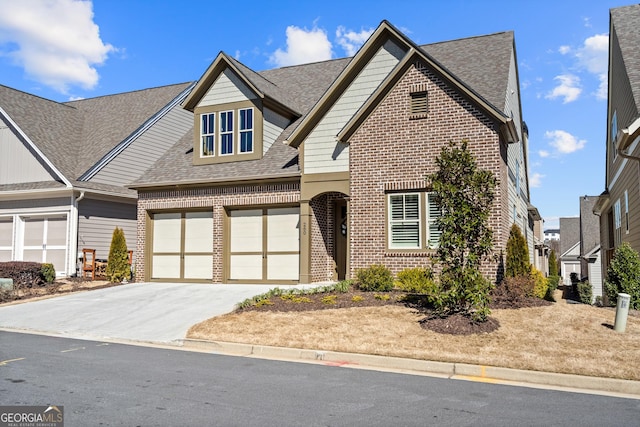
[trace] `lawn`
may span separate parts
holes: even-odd
[[[371,306],[304,310],[304,302],[296,306],[296,311],[280,311],[268,306],[258,310],[241,310],[205,321],[192,327],[188,333],[188,338],[263,345],[370,354],[436,361],[467,363],[530,370],[636,380],[640,380],[640,313],[630,312],[625,333],[614,332],[615,309],[578,304],[562,299],[560,291],[556,291],[556,303],[544,306],[515,309],[492,309],[491,317],[499,322],[499,328],[493,332],[468,335],[455,335],[433,332],[422,327],[420,321],[425,318],[425,313],[400,303],[393,303]]]

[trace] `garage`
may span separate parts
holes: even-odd
[[[300,215],[300,207],[270,208],[235,210],[228,211],[228,220],[227,225],[229,246],[226,255],[226,271],[225,276],[228,281],[251,283],[280,282],[295,282],[299,281]]]
[[[152,217],[153,226],[151,250],[151,280],[211,281],[213,273],[213,219],[211,211],[200,211],[198,212],[183,212],[155,213]]]

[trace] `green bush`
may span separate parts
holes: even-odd
[[[357,286],[360,290],[367,291],[372,291],[387,292],[393,290],[393,276],[389,269],[382,265],[373,265],[368,268],[357,270],[356,274],[357,282]]]
[[[53,264],[49,263],[43,263],[41,269],[41,275],[43,279],[46,283],[51,283],[55,280],[56,274]]]
[[[403,270],[398,273],[396,283],[395,281],[395,286],[401,290],[407,292],[433,295],[439,292],[439,288],[436,282],[435,282],[433,273],[430,268],[418,267],[416,268],[411,268]]]
[[[113,233],[106,270],[106,275],[108,280],[114,283],[119,283],[126,279],[128,280],[131,276],[131,270],[128,261],[129,259],[127,247],[124,231],[120,228],[116,227]]]
[[[555,291],[558,287],[560,280],[560,276],[556,275],[552,275],[547,278],[550,292],[551,292]]]
[[[532,268],[531,274],[531,278],[534,283],[533,295],[538,298],[543,299],[548,295],[549,287],[548,279],[544,277],[544,275],[538,269]]]
[[[559,275],[559,271],[557,258],[555,250],[551,249],[549,256],[548,266],[549,270],[548,273],[550,277],[560,276]]]
[[[592,287],[589,281],[585,280],[577,283],[577,291],[580,302],[591,305],[593,300],[593,296]]]
[[[617,293],[625,293],[630,295],[630,308],[635,309],[640,309],[640,258],[638,254],[629,244],[625,242],[615,250],[612,261],[607,271],[607,279],[605,283],[605,289],[610,303],[614,305],[617,303]]]
[[[530,274],[531,269],[527,244],[525,239],[518,225],[514,223],[511,228],[506,248],[506,260],[505,275],[508,277],[516,277]]]

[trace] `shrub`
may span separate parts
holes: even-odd
[[[548,295],[549,287],[548,281],[538,269],[532,268],[531,274],[531,278],[534,283],[533,295],[538,298],[543,299]]]
[[[357,280],[357,286],[360,290],[367,291],[387,292],[393,289],[393,277],[389,269],[382,265],[373,265],[368,268],[357,270],[356,274]]]
[[[506,248],[506,260],[505,275],[508,277],[524,276],[530,274],[531,268],[529,261],[529,255],[526,241],[518,225],[514,223],[511,228]]]
[[[360,295],[355,295],[351,297],[352,302],[361,302],[365,299]]]
[[[489,312],[489,294],[492,284],[480,274],[480,264],[491,255],[493,243],[493,233],[489,225],[489,219],[495,195],[496,179],[491,171],[479,169],[476,159],[468,148],[468,141],[463,140],[460,146],[452,142],[442,148],[440,154],[435,160],[437,171],[425,177],[431,184],[436,203],[440,206],[442,213],[437,219],[436,223],[441,232],[436,258],[442,269],[440,277],[440,286],[442,290],[434,302],[440,314],[461,313],[469,317],[475,322],[486,322]]]
[[[328,305],[333,305],[337,304],[337,295],[327,295],[323,297],[322,296],[321,301],[322,303]]]
[[[638,254],[629,244],[625,242],[615,250],[612,261],[607,271],[607,279],[605,283],[606,292],[610,303],[617,304],[617,293],[625,293],[630,295],[630,308],[635,309],[640,309],[640,258]]]
[[[552,275],[547,278],[548,280],[548,284],[550,291],[551,292],[555,291],[558,287],[560,280],[560,276],[556,275]]]
[[[589,281],[585,280],[577,283],[577,291],[580,302],[591,305],[593,300],[593,294],[592,287]]]
[[[548,273],[550,277],[560,276],[559,275],[559,271],[557,258],[555,250],[552,249],[550,252],[549,259],[548,269],[549,269]]]
[[[502,283],[493,290],[492,295],[495,298],[507,302],[514,303],[514,304],[534,295],[535,283],[531,276],[518,276],[516,277],[508,277],[504,279]]]
[[[130,278],[131,271],[128,261],[128,251],[124,232],[121,228],[116,227],[113,233],[106,270],[106,275],[108,280],[114,283],[119,283],[126,279]]]
[[[433,273],[430,269],[422,267],[417,267],[403,270],[397,274],[397,280],[395,284],[396,287],[406,292],[433,295],[437,294],[439,292],[439,288],[436,282],[435,282]]]
[[[41,275],[43,279],[46,283],[51,283],[55,280],[56,274],[53,264],[49,263],[43,263],[41,269]]]
[[[0,277],[13,279],[15,288],[29,288],[33,286],[40,286],[44,284],[44,280],[42,274],[42,264],[35,262],[12,261],[10,262],[0,263]]]

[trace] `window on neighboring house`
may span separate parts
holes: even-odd
[[[228,155],[233,154],[233,128],[234,130],[233,121],[233,111],[224,111],[220,113],[220,155]]]
[[[628,192],[626,189],[624,193],[625,207],[625,231],[627,235],[629,232],[629,205]]]
[[[620,198],[615,203],[613,208],[614,212],[614,246],[616,247],[621,244],[621,206]]]
[[[437,248],[441,233],[437,221],[441,214],[441,209],[435,202],[433,193],[398,193],[388,195],[388,245],[389,249],[421,250],[429,248]]]
[[[201,114],[201,156],[213,156],[215,153],[215,113],[210,113],[206,114]]]
[[[613,154],[614,161],[617,157],[616,142],[618,129],[617,116],[617,111],[614,111],[611,121],[610,137],[611,143],[611,147]]]
[[[240,142],[240,146],[239,151],[242,153],[248,153],[253,152],[253,108],[249,108],[245,109],[239,109],[239,122]]]

